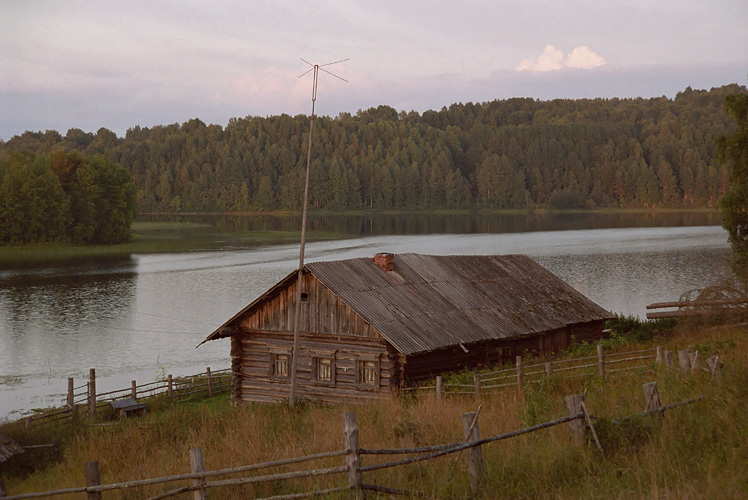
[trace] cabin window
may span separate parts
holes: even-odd
[[[379,387],[380,377],[380,364],[378,358],[368,356],[357,359],[356,363],[357,367],[357,372],[356,376],[358,385],[363,388],[374,389]]]
[[[335,385],[335,363],[334,359],[321,357],[313,358],[313,377],[315,382],[327,385]]]
[[[315,350],[311,350],[310,353],[312,356],[312,380],[319,385],[335,385],[336,374],[335,351],[328,351],[324,350],[320,351]]]
[[[306,292],[302,292],[301,295],[301,301],[304,302],[308,301],[309,299],[309,294]]]
[[[271,353],[271,376],[276,378],[287,379],[290,373],[290,363],[291,359],[290,354],[286,353]]]
[[[372,361],[361,361],[359,366],[360,372],[360,381],[362,384],[369,385],[369,384],[374,385],[376,381],[376,362]]]

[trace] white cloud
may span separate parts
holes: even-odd
[[[532,71],[549,71],[561,69],[563,66],[563,52],[557,49],[552,45],[548,44],[541,55],[536,59],[524,59],[515,69],[518,71],[523,71],[527,70]]]
[[[586,46],[579,46],[573,49],[571,53],[565,58],[563,52],[549,43],[545,48],[542,54],[535,59],[525,59],[514,69],[517,71],[525,71],[542,72],[558,70],[565,67],[574,68],[589,69],[601,66],[607,63],[605,60]]]
[[[606,60],[588,48],[587,46],[578,46],[567,56],[565,66],[572,68],[592,69],[606,64]]]

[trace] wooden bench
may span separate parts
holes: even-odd
[[[146,403],[139,403],[133,397],[119,400],[113,401],[112,400],[111,405],[114,409],[119,411],[120,417],[125,418],[132,414],[141,416],[145,414],[146,410]]]

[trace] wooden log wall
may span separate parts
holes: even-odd
[[[572,337],[577,341],[597,339],[601,338],[603,322],[592,323],[554,330],[523,338],[499,340],[477,344],[466,345],[467,353],[461,347],[454,347],[407,357],[404,367],[403,378],[409,381],[415,381],[431,378],[442,373],[459,371],[466,368],[497,365],[506,362],[514,362],[516,356],[520,356],[527,352],[544,357],[562,351],[570,346]]]
[[[347,336],[313,335],[300,336],[300,349],[297,368],[297,396],[328,402],[361,402],[389,397],[399,378],[396,358],[388,353],[387,345],[373,340],[365,341]],[[271,375],[273,352],[290,352],[293,342],[293,334],[287,333],[253,331],[241,337],[241,370],[233,377],[239,381],[242,402],[276,402],[287,398],[290,390],[290,379],[280,379]],[[334,357],[334,383],[312,380],[313,357],[320,352],[331,353]],[[379,367],[379,385],[369,387],[357,382],[357,360],[377,360]]]

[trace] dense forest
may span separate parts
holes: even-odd
[[[726,95],[747,93],[746,88],[735,84],[708,90],[686,89],[673,98],[542,100],[518,98],[480,103],[454,104],[439,111],[399,112],[387,106],[316,119],[314,131],[310,202],[315,207],[331,210],[358,209],[547,208],[650,207],[712,207],[728,189],[728,172],[714,160],[716,139],[736,129],[722,106]],[[232,118],[226,126],[208,125],[196,118],[181,124],[129,129],[123,139],[104,127],[94,134],[71,128],[64,137],[56,131],[26,132],[0,145],[0,161],[21,150],[45,155],[58,151],[75,151],[87,156],[98,154],[130,171],[137,190],[139,211],[204,211],[295,210],[300,208],[310,117],[303,115],[283,116]]]
[[[135,188],[128,170],[98,154],[84,158],[76,152],[58,151],[47,155],[39,155],[29,152],[12,152],[9,158],[0,161],[0,244],[13,244],[61,241],[83,244],[112,244],[130,240],[130,228],[136,213]]]

